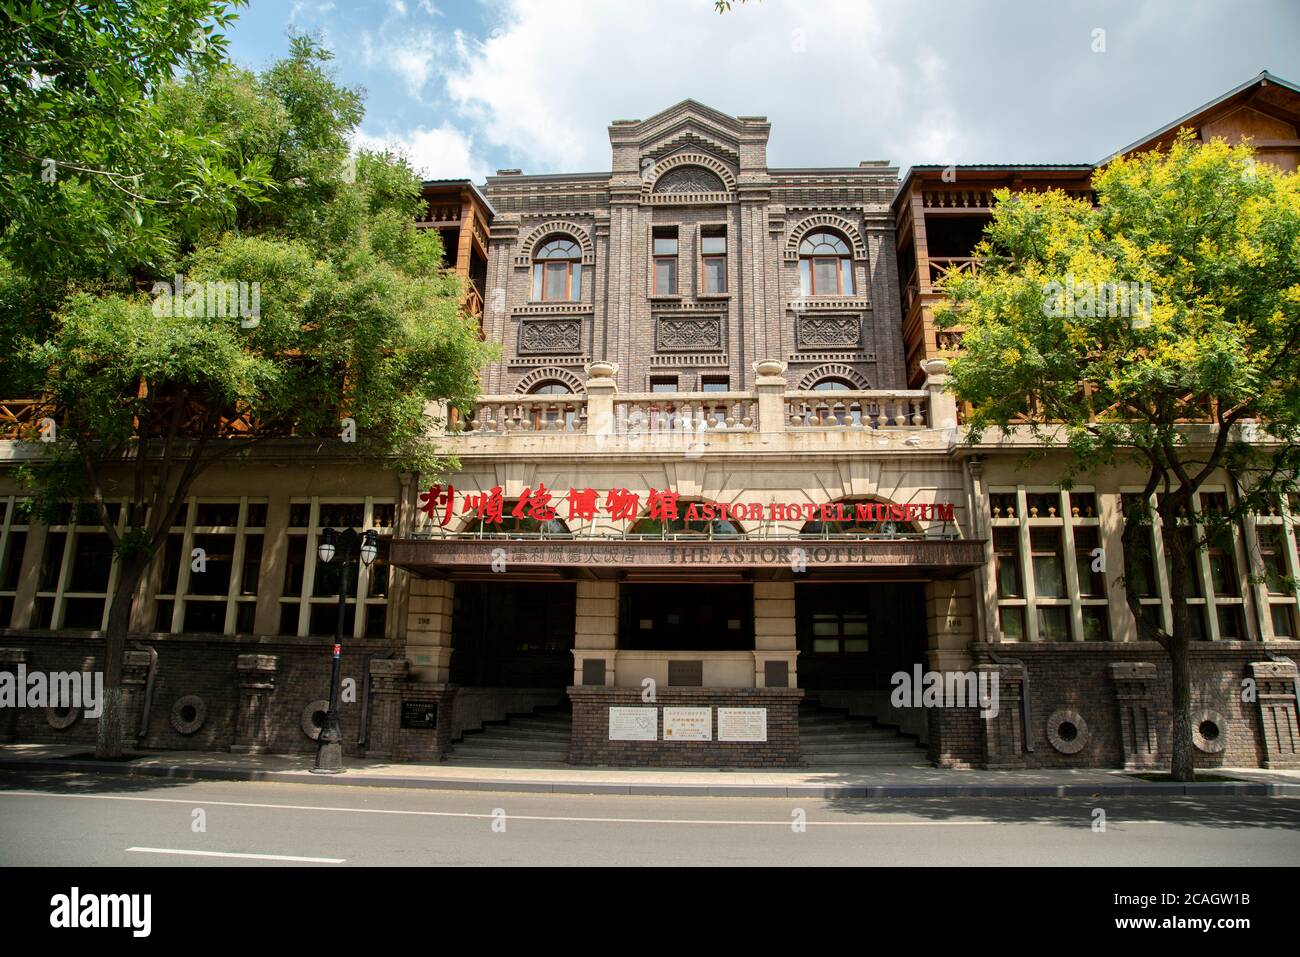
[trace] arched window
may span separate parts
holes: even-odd
[[[535,250],[533,257],[533,278],[532,299],[539,301],[578,301],[581,297],[581,249],[578,244],[567,236],[558,236],[549,240]]]
[[[804,238],[799,246],[800,272],[803,296],[850,296],[854,294],[852,261],[849,247],[841,237],[831,232],[818,232]]]
[[[549,429],[563,417],[565,431],[573,431],[576,417],[576,410],[562,403],[551,406],[534,406],[532,412],[532,424],[534,430]],[[529,389],[529,394],[551,396],[573,395],[572,391],[567,384],[556,380],[544,380]]]
[[[822,538],[838,536],[890,536],[919,534],[919,530],[914,523],[905,521],[882,521],[858,520],[855,506],[859,504],[885,504],[866,499],[842,501],[844,513],[854,516],[843,520],[833,520],[824,522],[816,520],[805,523],[800,530],[800,536]]]
[[[816,391],[851,391],[854,387],[843,379],[833,378],[825,378],[818,381],[812,388]]]
[[[489,535],[495,533],[528,536],[565,536],[571,534],[568,525],[557,517],[546,522],[530,517],[517,518],[510,513],[516,504],[516,499],[504,502],[502,513],[502,521],[497,523],[481,518],[475,518],[466,526],[465,531],[469,533]],[[558,503],[552,499],[551,507],[558,507]]]
[[[695,519],[687,520],[685,516],[692,503],[679,501],[677,508],[679,517],[674,519],[660,519],[642,518],[635,523],[630,530],[630,534],[638,535],[713,538],[737,537],[744,530],[736,523],[728,519],[715,519],[711,520]]]

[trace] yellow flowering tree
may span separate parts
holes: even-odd
[[[1144,617],[1135,589],[1125,589],[1141,640],[1158,642],[1170,654],[1172,681],[1172,774],[1177,781],[1193,779],[1190,644],[1196,632],[1187,600],[1199,550],[1295,488],[1300,449],[1300,176],[1257,161],[1249,145],[1200,144],[1184,129],[1169,149],[1114,160],[1094,173],[1095,206],[1057,192],[998,194],[993,218],[975,255],[983,261],[977,273],[952,273],[943,286],[947,299],[935,316],[941,326],[963,328],[962,349],[951,365],[952,389],[969,410],[965,421],[973,443],[990,430],[1032,436],[1034,452],[1066,448],[1071,454],[1061,480],[1121,461],[1138,461],[1146,474],[1145,494],[1125,518],[1123,542],[1129,569],[1149,550],[1156,517],[1168,569],[1171,627]],[[1229,481],[1236,492],[1227,511],[1199,512],[1193,503],[1210,478]]]

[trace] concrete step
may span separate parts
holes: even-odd
[[[821,757],[804,753],[803,759],[809,770],[867,767],[909,766],[926,764],[926,755],[923,750],[917,749],[915,755],[883,754],[870,754],[872,755]]]
[[[465,747],[479,749],[504,750],[567,750],[569,745],[568,737],[542,740],[504,735],[497,736],[486,736],[482,735],[468,736],[462,742],[455,744],[456,748]]]
[[[563,764],[567,757],[567,750],[546,750],[530,748],[498,749],[473,746],[455,745],[449,759],[468,762],[477,760],[503,763],[516,762],[527,765],[546,763]]]
[[[540,741],[557,740],[568,742],[570,735],[570,727],[553,728],[517,727],[512,723],[508,725],[492,725],[486,726],[480,731],[467,731],[464,738],[466,742],[488,738],[509,737],[519,739],[536,740]]]
[[[844,735],[845,736],[801,738],[801,746],[803,750],[839,750],[857,748],[873,749],[908,748],[916,747],[915,742],[893,736],[889,737]]]

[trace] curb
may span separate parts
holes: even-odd
[[[30,759],[0,759],[0,770],[37,771],[66,771],[187,781],[217,780],[347,786],[528,793],[654,796],[880,798],[989,797],[1121,797],[1155,796],[1238,797],[1300,797],[1300,784],[1232,782],[1030,785],[1007,784],[937,785],[894,785],[766,784],[742,785],[553,781],[383,776],[352,772],[342,775],[313,775],[305,772],[153,765],[134,766],[108,762],[34,758]]]

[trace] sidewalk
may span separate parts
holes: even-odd
[[[704,796],[794,797],[799,796],[843,797],[1150,796],[1271,796],[1300,797],[1300,771],[1273,771],[1257,769],[1214,769],[1213,775],[1237,779],[1231,782],[1211,781],[1188,784],[1151,782],[1116,769],[971,771],[940,769],[922,765],[848,770],[770,770],[570,768],[418,763],[395,764],[348,759],[344,775],[312,775],[311,755],[240,755],[221,752],[148,752],[129,762],[103,762],[69,757],[88,752],[85,745],[0,744],[0,770],[77,772],[186,780],[260,781],[305,784],[551,793]]]

